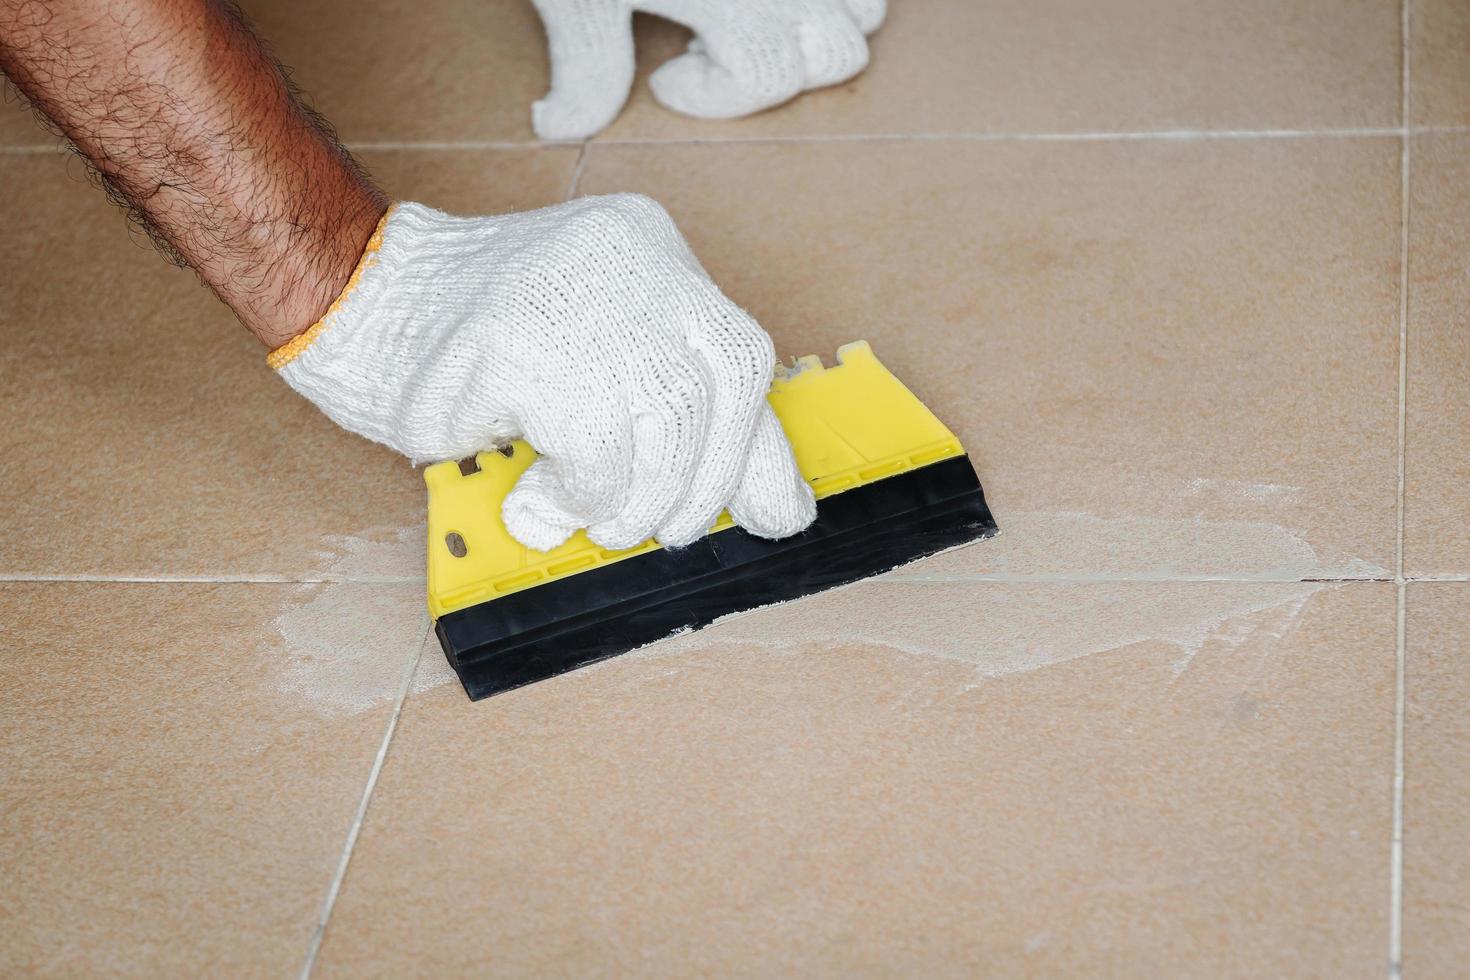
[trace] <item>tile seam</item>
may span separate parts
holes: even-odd
[[[575,195],[586,164],[590,148],[590,141],[584,141],[581,145],[580,151],[563,200],[570,201]]]
[[[484,150],[529,151],[575,147],[581,145],[626,146],[734,145],[780,143],[937,142],[1086,142],[1135,141],[1184,142],[1213,140],[1296,139],[1327,137],[1401,136],[1406,128],[1400,127],[1351,127],[1312,129],[1208,129],[1064,132],[921,133],[679,138],[614,138],[595,140],[585,144],[565,142],[473,141],[364,141],[345,144],[352,151],[480,151]],[[0,155],[39,155],[70,152],[65,145],[43,144],[0,146]],[[1445,124],[1407,127],[1408,133],[1470,133],[1470,126]]]
[[[0,583],[87,583],[110,584],[325,584],[346,583],[369,584],[422,584],[425,580],[424,576],[337,576],[295,577],[284,575],[258,574],[226,575],[170,575],[144,576],[52,573],[0,573]]]
[[[408,151],[461,150],[472,151],[483,150],[528,151],[580,148],[584,142],[571,141],[461,140],[423,141],[368,140],[364,141],[345,141],[344,145],[351,151]]]
[[[1388,978],[1396,980],[1402,976],[1403,940],[1403,872],[1406,673],[1406,613],[1407,583],[1404,572],[1408,351],[1410,228],[1411,215],[1410,194],[1412,127],[1412,91],[1411,44],[1412,0],[1400,0],[1401,79],[1400,128],[1400,253],[1399,282],[1395,585],[1396,589],[1394,732],[1389,888]]]
[[[1155,576],[1143,574],[1093,575],[1079,573],[941,574],[881,575],[872,580],[892,583],[905,582],[913,584],[1048,582],[1062,584],[1116,583],[1321,583],[1325,584],[1398,583],[1398,578],[1387,576],[1259,576],[1243,575]],[[0,584],[134,584],[267,585],[362,584],[421,585],[426,582],[423,576],[358,576],[302,577],[257,575],[223,576],[125,576],[15,573],[0,575]],[[1470,583],[1470,573],[1404,575],[1403,583]]]
[[[740,144],[901,142],[1095,142],[1128,141],[1193,142],[1197,141],[1331,137],[1385,137],[1398,135],[1402,127],[1377,127],[1368,126],[1314,129],[1185,129],[1051,132],[1027,131],[960,133],[833,134],[829,135],[677,138],[611,138],[594,140],[594,145],[607,146],[709,145]]]
[[[300,980],[309,980],[314,969],[363,824],[415,675],[430,633],[430,624],[425,623],[418,634],[418,640],[407,662],[395,701],[366,781],[331,882],[322,904],[308,949],[299,976]]]
[[[1137,575],[1031,574],[994,575],[957,573],[928,575],[922,574],[881,576],[873,580],[891,584],[938,584],[993,583],[1117,584],[1136,583],[1160,584],[1177,583],[1185,584],[1202,583],[1253,584],[1335,584],[1390,583],[1395,580],[1388,577],[1354,576],[1310,576],[1306,577],[1231,575],[1169,576]]]
[[[889,583],[932,584],[967,583],[1055,583],[1059,584],[1154,583],[1220,583],[1269,584],[1320,583],[1324,584],[1397,583],[1397,578],[1385,576],[1306,576],[1198,575],[1155,576],[1144,574],[1093,575],[1079,573],[941,574],[881,575],[868,580]],[[423,585],[424,576],[352,576],[299,578],[286,576],[168,576],[150,577],[93,575],[0,574],[0,584],[140,584],[261,585],[364,584]],[[1451,583],[1470,582],[1470,573],[1439,575],[1405,576],[1404,582]]]
[[[1394,747],[1392,793],[1392,824],[1390,848],[1390,897],[1388,975],[1391,980],[1402,978],[1404,795],[1404,750],[1406,695],[1406,665],[1404,653],[1406,642],[1406,609],[1407,583],[1400,582],[1395,584],[1396,602],[1396,635],[1394,721]]]

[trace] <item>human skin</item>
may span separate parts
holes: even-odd
[[[389,203],[324,123],[293,91],[284,73],[233,3],[223,0],[0,0],[0,68],[39,112],[76,146],[109,192],[173,259],[189,266],[267,347],[277,347],[319,320],[342,289]]]

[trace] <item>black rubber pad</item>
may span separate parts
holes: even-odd
[[[968,456],[946,460],[823,499],[815,523],[801,534],[773,542],[734,528],[712,534],[681,550],[660,549],[443,615],[435,626],[443,648],[470,698],[476,700],[558,675],[642,646],[685,628],[699,628],[724,615],[796,598],[861,579],[995,532],[996,526]]]

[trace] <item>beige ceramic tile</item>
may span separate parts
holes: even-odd
[[[338,586],[12,583],[0,586],[0,681],[5,706],[0,735],[0,822],[4,828],[0,907],[0,972],[8,976],[287,976],[299,970],[398,689],[426,626],[415,586]]]
[[[1461,0],[1411,0],[1411,119],[1418,125],[1470,125],[1470,19],[1470,7]]]
[[[1388,584],[992,584],[955,586],[886,583],[861,586],[744,617],[475,705],[451,682],[409,700],[322,947],[321,976],[421,974],[741,976],[854,975],[1380,976],[1386,952],[1394,677],[1394,592]]]
[[[405,4],[390,0],[319,0],[307,4],[291,0],[248,0],[242,5],[274,51],[292,70],[293,79],[347,141],[534,141],[530,124],[531,103],[545,93],[549,80],[546,46],[539,19],[527,0],[434,0]]]
[[[1420,136],[1413,141],[1409,266],[1410,270],[1405,511],[1405,571],[1411,575],[1470,572],[1470,424],[1470,315],[1470,151],[1470,135]]]
[[[1470,750],[1470,583],[1414,583],[1407,595],[1403,935],[1405,976],[1450,978],[1462,975],[1470,954],[1470,842],[1466,834],[1466,814],[1470,812],[1470,782],[1464,761]]]
[[[743,122],[710,123],[671,114],[654,104],[646,89],[646,72],[682,49],[686,33],[675,25],[641,17],[638,32],[642,69],[627,115],[610,133],[623,138],[886,133],[1091,131],[1112,129],[1314,127],[1393,125],[1398,109],[1398,12],[1391,3],[1257,0],[1229,6],[1206,0],[1172,4],[1007,0],[974,4],[908,0],[893,3],[889,22],[874,41],[872,67],[856,81]],[[550,82],[542,29],[531,4],[520,0],[436,0],[411,4],[248,0],[246,11],[319,109],[352,141],[532,140],[530,106]],[[38,142],[30,128],[0,123],[0,141]]]
[[[639,190],[667,204],[717,281],[771,331],[782,353],[831,355],[841,343],[861,337],[959,434],[974,458],[1007,538],[931,564],[931,570],[1296,578],[1321,574],[1380,575],[1393,564],[1396,474],[1397,373],[1398,147],[1393,139],[973,144],[593,146],[578,191]]]
[[[262,350],[192,276],[163,262],[83,178],[79,161],[49,155],[0,157],[0,184],[27,192],[0,195],[0,260],[8,285],[0,293],[0,413],[7,421],[0,443],[0,504],[9,531],[0,543],[0,573],[183,575],[419,574],[424,495],[421,476],[397,455],[339,430],[268,371]],[[375,154],[366,156],[391,192],[456,210],[474,212],[544,205],[563,198],[578,152],[571,148],[546,151]]]
[[[436,151],[414,150],[365,150],[356,154],[391,197],[402,200],[416,200],[457,214],[487,214],[545,206],[565,199],[581,149],[574,147]]]
[[[20,95],[4,78],[0,75],[0,148],[15,147],[42,147],[58,145],[59,139],[41,127]]]
[[[429,3],[357,2],[350,0],[247,0],[242,5],[270,47],[292,71],[294,81],[345,138],[354,141],[533,141],[529,106],[544,93],[549,81],[545,43],[537,14],[527,0],[433,0]],[[0,106],[0,146],[50,145],[56,142],[11,104],[17,101],[14,94]]]
[[[1399,16],[1395,3],[1258,0],[1229,4],[1206,0],[1162,4],[1132,0],[1103,4],[1074,0],[994,0],[958,4],[935,0],[893,0],[887,25],[872,39],[870,69],[853,81],[744,121],[706,122],[672,114],[654,102],[645,84],[648,72],[683,50],[688,33],[677,25],[649,18],[639,24],[640,73],[630,108],[606,135],[616,138],[673,138],[867,134],[1115,131],[1120,130],[1306,128],[1397,125],[1399,110]]]

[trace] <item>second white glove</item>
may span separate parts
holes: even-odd
[[[504,502],[503,515],[510,533],[529,548],[548,551],[581,527],[601,546],[625,549],[653,536],[667,546],[684,546],[703,535],[723,508],[752,534],[779,538],[804,529],[816,516],[812,492],[798,471],[783,432],[765,399],[775,362],[766,332],[715,287],[662,207],[639,194],[584,198],[534,212],[461,219],[413,203],[398,204],[386,217],[342,297],[322,320],[269,358],[285,380],[342,426],[422,461],[460,458],[523,437],[542,454]]]
[[[861,72],[868,64],[867,36],[877,30],[886,15],[886,0],[533,0],[547,32],[552,72],[551,91],[533,106],[533,128],[542,139],[582,139],[598,132],[614,119],[627,99],[634,73],[632,15],[635,10],[659,15],[688,27],[696,34],[687,52],[662,65],[649,80],[654,96],[667,107],[696,117],[727,118],[745,115],[778,105],[809,89],[841,83]]]

